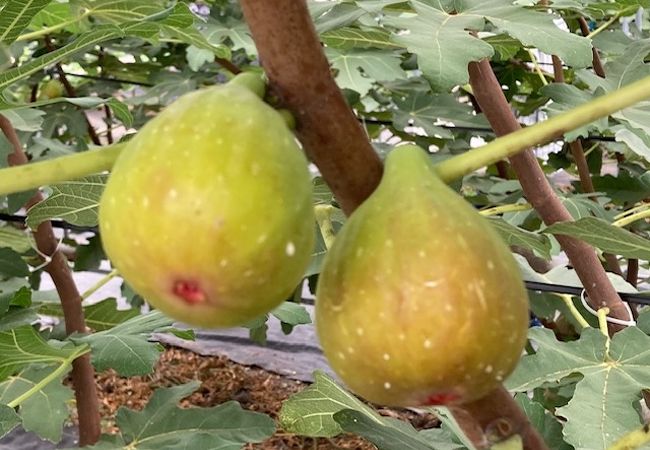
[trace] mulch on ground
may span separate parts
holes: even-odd
[[[220,356],[202,356],[179,348],[168,348],[163,353],[154,373],[148,376],[123,378],[111,370],[98,374],[97,378],[104,432],[117,433],[114,418],[119,407],[124,406],[138,411],[144,407],[155,389],[174,386],[196,380],[202,383],[197,391],[180,403],[182,407],[194,406],[205,407],[214,406],[232,400],[238,401],[244,409],[266,414],[276,419],[283,401],[308,386],[305,382],[295,381],[259,368],[240,365]],[[331,439],[312,439],[294,435],[279,429],[275,435],[263,443],[246,445],[245,450],[297,450],[301,449],[324,450],[346,449],[367,450],[376,449],[373,445],[357,436],[344,435]],[[431,428],[438,425],[437,419],[431,414],[419,414],[408,410],[378,409],[381,414],[409,421],[417,429]]]

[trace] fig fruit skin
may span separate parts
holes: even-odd
[[[64,92],[64,86],[59,80],[55,79],[51,79],[46,82],[41,89],[41,93],[40,97],[45,100],[59,98],[63,96]]]
[[[529,320],[527,293],[517,265],[509,249],[488,222],[467,202],[437,177],[424,151],[414,146],[402,146],[388,154],[382,181],[374,193],[352,214],[339,233],[324,263],[317,287],[316,316],[317,333],[327,358],[334,370],[353,392],[374,403],[390,406],[455,405],[481,398],[497,387],[514,369],[525,345]]]
[[[311,178],[306,159],[280,114],[243,86],[229,84],[196,91],[182,96],[147,123],[127,145],[115,164],[100,202],[99,223],[103,246],[114,266],[128,283],[151,304],[174,319],[199,327],[227,327],[240,325],[274,308],[287,298],[299,283],[311,258],[314,242],[314,222]]]

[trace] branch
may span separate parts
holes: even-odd
[[[569,143],[569,147],[577,167],[581,186],[584,193],[595,193],[592,179],[584,151],[582,140],[578,139]],[[565,83],[564,78],[562,64],[560,58],[553,54],[552,58],[556,83]],[[605,257],[608,269],[618,275],[622,275],[621,268],[615,255],[606,252]],[[593,201],[597,201],[596,197],[591,197]]]
[[[383,170],[380,159],[370,144],[364,129],[357,121],[330,73],[330,69],[304,0],[242,0],[241,5],[272,88],[284,106],[292,112],[296,119],[296,133],[310,159],[316,164],[341,205],[344,212],[349,214],[370,195],[380,181]]]
[[[592,52],[593,56],[592,60],[592,64],[594,72],[601,78],[605,78],[605,71],[598,51],[596,47],[592,45]],[[579,17],[578,20],[582,35],[586,37],[590,35],[589,25],[584,17]]]
[[[242,70],[236,65],[230,61],[224,58],[215,57],[215,62],[216,62],[234,75],[236,75],[242,72]]]
[[[39,225],[34,235],[38,250],[41,254],[49,255],[50,261],[45,267],[45,271],[51,276],[61,301],[64,316],[67,335],[77,332],[86,333],[86,328],[83,309],[81,305],[82,300],[73,279],[66,257],[58,248],[58,241],[54,234],[52,226],[48,220]],[[72,375],[79,421],[79,444],[82,446],[94,444],[98,440],[101,433],[100,422],[99,406],[94,376],[94,370],[90,360],[90,355],[85,354],[74,360],[72,367]],[[14,166],[27,164],[28,160],[15,130],[7,118],[0,114],[0,128],[11,144],[14,151],[7,158],[9,165]],[[27,204],[28,208],[42,200],[44,196],[38,191]]]
[[[569,259],[588,294],[590,303],[596,310],[606,305],[614,317],[625,320],[629,319],[627,309],[614,289],[599,261],[594,249],[582,241],[565,235],[558,235],[557,238]],[[528,150],[510,158],[511,164],[520,181],[525,195],[547,226],[557,222],[574,220],[553,191],[533,152]],[[485,115],[498,136],[520,131],[521,127],[511,110],[488,60],[469,64],[470,80],[474,93],[481,105]],[[612,331],[618,330],[622,327],[612,326]]]
[[[633,258],[628,259],[628,263],[626,275],[626,281],[632,285],[632,286],[637,287],[638,282],[639,264],[639,259]]]
[[[107,134],[107,143],[110,145],[114,143],[114,141],[112,131],[112,114],[110,106],[108,104],[104,104],[105,120],[106,118],[107,128],[106,132]]]

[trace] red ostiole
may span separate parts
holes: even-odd
[[[452,392],[443,392],[439,393],[433,394],[426,398],[424,405],[426,406],[447,405],[455,403],[460,399],[460,395]]]
[[[189,304],[196,304],[205,302],[207,300],[207,296],[205,292],[200,288],[199,284],[193,281],[179,280],[174,283],[173,289],[173,293]]]

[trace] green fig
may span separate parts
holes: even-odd
[[[55,79],[51,79],[46,82],[41,88],[40,99],[45,100],[59,98],[63,96],[64,92],[64,86],[59,80]]]
[[[482,397],[494,389],[515,368],[525,344],[529,320],[527,294],[517,265],[509,249],[490,225],[474,208],[437,177],[424,151],[414,146],[403,146],[392,151],[387,158],[383,177],[377,189],[350,217],[338,234],[326,258],[317,287],[316,327],[325,355],[335,371],[351,390],[369,401],[388,406],[415,406],[441,404],[462,404]]]
[[[314,222],[311,178],[306,159],[282,116],[245,87],[230,83],[193,92],[182,96],[147,123],[127,145],[115,164],[100,202],[99,223],[103,246],[113,264],[128,283],[151,304],[173,318],[195,326],[224,327],[240,325],[274,308],[287,298],[300,281],[311,258],[314,242]]]

